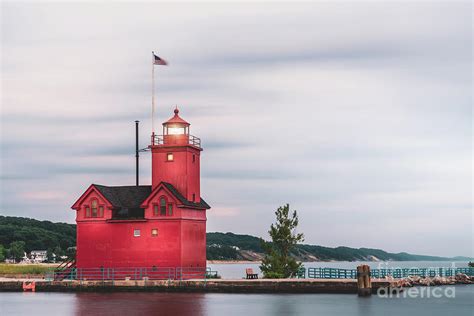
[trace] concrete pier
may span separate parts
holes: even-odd
[[[347,279],[336,279],[332,280],[324,279],[264,279],[250,280],[240,279],[232,280],[228,279],[198,280],[148,280],[95,281],[58,281],[36,280],[36,291],[41,292],[112,292],[116,291],[171,292],[203,292],[226,293],[325,293],[348,294],[358,294],[357,280]],[[22,291],[23,280],[2,279],[0,282],[0,292],[13,291]],[[372,283],[372,290],[375,291],[380,287],[390,287],[391,282],[384,280],[374,280]]]

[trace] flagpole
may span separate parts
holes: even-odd
[[[155,81],[154,70],[154,66],[155,60],[154,53],[152,50],[152,64],[151,62],[152,70],[152,135],[154,138],[155,130],[154,122],[155,116],[155,99],[154,90]],[[153,138],[152,143],[154,143],[154,139]]]

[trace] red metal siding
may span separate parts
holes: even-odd
[[[152,187],[153,189],[159,185],[163,181],[171,184],[185,197],[192,202],[193,192],[195,195],[195,202],[200,202],[200,150],[190,146],[183,146],[177,147],[161,145],[161,146],[152,146]],[[167,153],[173,153],[173,161],[167,161]],[[195,162],[193,164],[193,154],[195,157]]]
[[[78,222],[77,229],[77,266],[81,268],[94,267],[150,267],[154,266],[161,267],[206,267],[206,222],[205,211],[189,209],[179,209],[179,215],[154,219],[149,219],[145,221],[121,221],[117,222],[95,221],[86,221]],[[140,237],[134,236],[134,229],[140,229]],[[158,236],[152,237],[152,229],[158,229]]]
[[[114,223],[83,222],[78,225],[77,232],[78,236],[77,247],[77,266],[81,268],[95,267],[150,267],[154,266],[161,267],[171,267],[182,266],[180,255],[180,247],[181,243],[180,232],[180,219],[163,221],[157,220],[150,220],[146,222],[134,222],[126,221]],[[158,237],[152,237],[151,229],[158,229]],[[140,234],[139,238],[134,236],[134,229],[140,229]]]
[[[206,267],[206,224],[205,220],[201,221],[183,221],[181,229],[181,237],[184,242],[182,243],[181,254],[182,261],[181,262],[182,266],[189,267]]]

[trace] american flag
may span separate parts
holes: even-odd
[[[168,65],[167,61],[166,61],[163,59],[159,57],[153,53],[154,59],[154,65]]]

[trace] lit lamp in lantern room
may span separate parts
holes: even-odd
[[[179,116],[179,111],[177,107],[174,111],[174,116],[167,121],[163,123],[163,136],[164,144],[169,145],[185,145],[189,144],[189,128],[190,124],[184,120]]]

